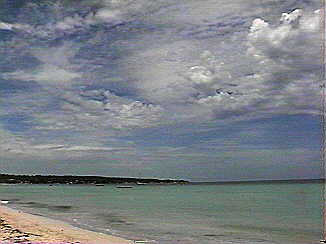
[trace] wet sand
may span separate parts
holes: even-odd
[[[63,222],[29,214],[18,210],[11,209],[0,204],[0,243],[54,243],[97,244],[127,244],[136,243],[133,241],[124,239],[117,237],[91,231],[80,229]]]

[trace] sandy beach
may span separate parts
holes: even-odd
[[[91,231],[80,229],[63,222],[29,214],[18,210],[11,209],[0,204],[0,243],[70,243],[105,244],[130,244],[135,242],[117,237]]]

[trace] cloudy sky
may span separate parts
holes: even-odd
[[[0,173],[57,174],[79,174],[117,176],[180,178],[195,180],[229,180],[252,179],[307,178],[321,177],[321,81],[320,0],[80,0],[25,0],[0,0]]]

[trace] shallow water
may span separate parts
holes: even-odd
[[[277,184],[201,185],[179,185],[163,186],[143,185],[128,189],[119,189],[112,185],[101,186],[77,185],[0,185],[0,193],[1,199],[8,199],[11,207],[22,209],[29,213],[39,214],[69,222],[80,227],[117,235],[131,239],[147,240],[151,243],[168,244],[174,244],[252,243],[275,243],[284,244],[305,243],[303,244],[318,243],[322,234],[322,184],[317,183],[293,184]]]

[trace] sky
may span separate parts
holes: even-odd
[[[0,0],[0,173],[27,174],[60,174],[171,178],[201,181],[308,178],[321,178],[321,104],[322,98],[321,81],[322,59],[320,25],[320,0],[232,0],[60,0]]]

